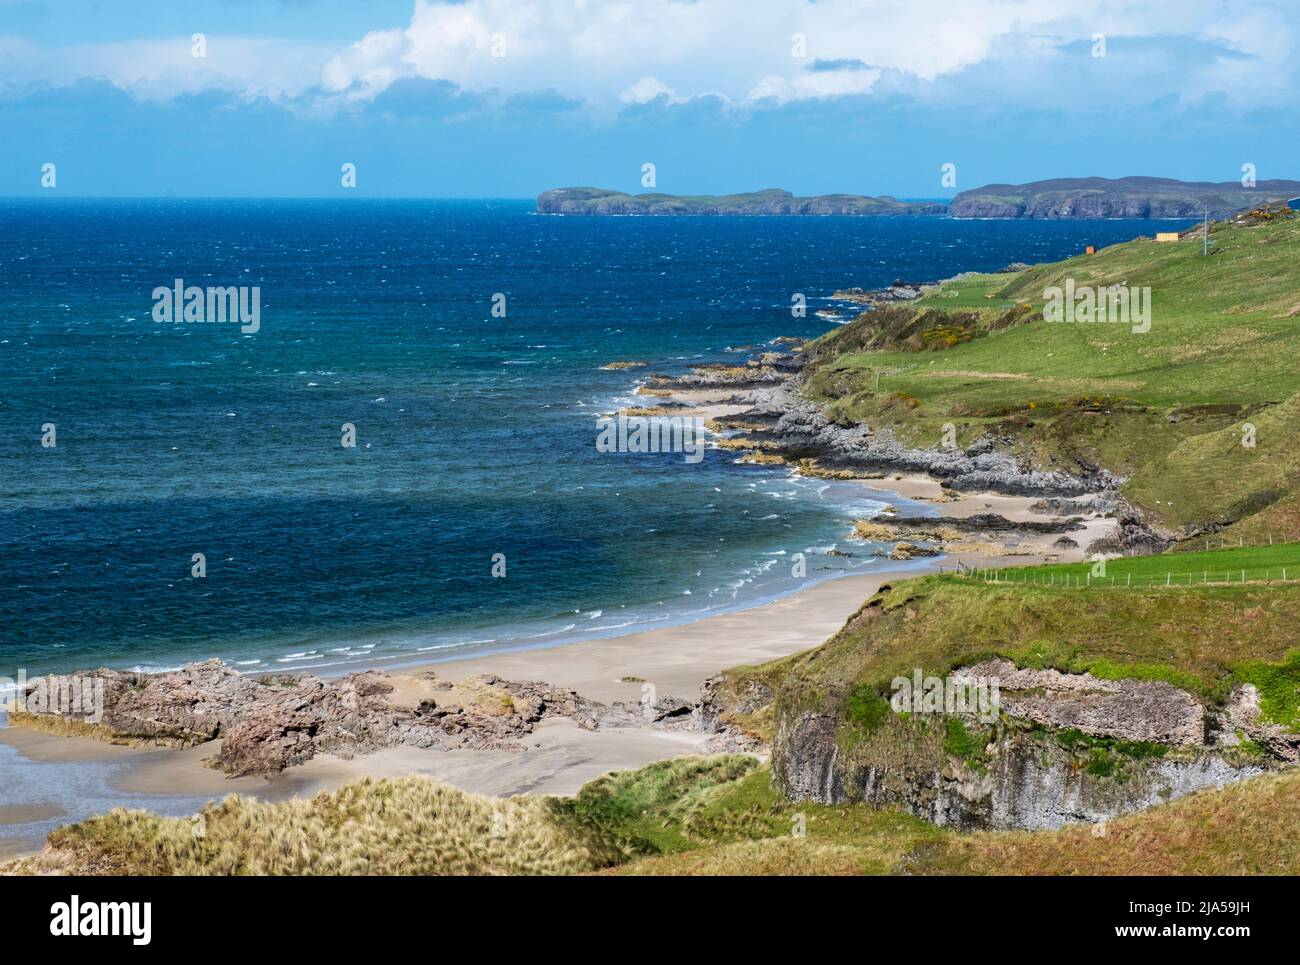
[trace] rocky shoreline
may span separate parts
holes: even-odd
[[[702,390],[729,393],[712,400],[745,407],[732,415],[712,420],[710,427],[724,434],[718,446],[744,453],[741,461],[791,465],[802,474],[837,479],[880,479],[901,474],[924,476],[938,481],[949,493],[987,493],[1038,498],[1044,512],[1074,501],[1073,514],[1103,515],[1115,519],[1114,533],[1088,547],[1090,552],[1114,554],[1151,552],[1165,549],[1171,540],[1151,527],[1141,509],[1130,504],[1119,491],[1125,479],[1100,467],[1080,465],[1075,472],[1040,468],[1011,452],[1011,440],[985,434],[962,448],[918,448],[901,443],[888,426],[838,423],[802,393],[806,362],[798,343],[789,351],[763,351],[741,365],[699,365],[682,375],[652,374],[637,392],[668,399],[679,393]],[[880,295],[888,302],[901,283],[880,292],[856,292],[865,304]],[[982,529],[1007,530],[1005,523],[989,517]],[[964,524],[965,528],[982,528],[977,518]],[[920,289],[906,285],[907,296]]]
[[[575,688],[479,672],[456,681],[429,670],[404,674],[367,671],[329,680],[307,673],[246,676],[214,659],[157,675],[100,669],[30,683],[21,711],[10,713],[11,724],[51,733],[86,736],[113,743],[182,747],[211,746],[207,765],[230,776],[270,777],[320,756],[345,759],[401,748],[441,751],[526,751],[538,728],[560,720],[585,732],[676,732],[695,735],[690,745],[696,752],[768,752],[765,737],[746,725],[746,715],[772,706],[774,694],[760,686],[740,687],[725,673],[707,677],[694,701],[649,691],[645,699],[594,701]],[[1028,562],[1054,558],[1053,543],[1072,542],[1071,558],[1081,558],[1082,548],[1071,538],[1101,517],[1110,525],[1123,509],[1114,492],[1120,480],[1104,471],[1045,472],[1026,465],[984,438],[961,450],[912,449],[899,444],[886,429],[835,424],[801,394],[803,362],[799,344],[785,338],[772,344],[791,351],[760,351],[742,365],[701,365],[682,375],[651,375],[637,390],[674,411],[713,411],[724,448],[754,451],[802,472],[839,479],[876,479],[891,473],[923,474],[941,484],[942,516],[886,514],[859,524],[859,539],[895,544],[890,557],[901,560],[941,552],[982,554],[1007,566],[1016,555]],[[40,702],[43,696],[89,688],[104,694],[94,718]],[[968,493],[1003,493],[1024,507],[1032,496],[1040,507],[1013,517]],[[800,642],[799,650],[821,643],[820,637]]]
[[[268,777],[325,753],[344,758],[401,746],[440,750],[522,749],[521,741],[546,719],[568,718],[585,730],[616,728],[689,729],[714,734],[717,751],[753,748],[755,742],[719,724],[707,698],[698,703],[660,694],[639,702],[598,703],[570,689],[535,681],[514,681],[483,673],[454,684],[429,671],[411,676],[366,671],[324,680],[310,673],[246,676],[214,659],[156,674],[100,669],[65,675],[52,675],[32,681],[9,712],[10,724],[61,735],[91,737],[111,743],[147,746],[185,747],[212,744],[215,753],[206,762],[232,777],[251,775]],[[71,709],[56,695],[96,693],[95,706]]]

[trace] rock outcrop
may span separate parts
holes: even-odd
[[[695,705],[666,695],[647,708],[637,704],[601,705],[571,690],[539,682],[509,681],[485,674],[455,684],[436,680],[431,673],[408,679],[370,671],[325,680],[309,673],[248,677],[213,659],[157,675],[101,669],[72,675],[53,675],[30,682],[9,716],[12,723],[62,732],[84,733],[114,742],[188,746],[220,740],[214,764],[232,775],[270,775],[323,753],[349,756],[401,745],[444,749],[513,747],[543,719],[566,716],[585,728],[637,726],[689,727]],[[60,694],[92,695],[71,706]]]
[[[1240,687],[1223,712],[1212,712],[1188,692],[1163,681],[1103,679],[1090,675],[1018,667],[1001,657],[954,670],[952,675],[980,681],[1000,693],[997,720],[953,714],[890,714],[867,730],[846,720],[842,706],[833,700],[824,708],[780,707],[773,749],[773,780],[791,799],[833,803],[857,801],[904,810],[937,824],[964,829],[1046,829],[1076,822],[1096,822],[1257,775],[1296,760],[1300,736],[1261,722],[1251,686]],[[1268,755],[1242,749],[1242,737],[1268,749]],[[963,754],[954,753],[950,721],[955,721]]]
[[[1133,742],[1156,742],[1173,746],[1190,747],[1208,744],[1205,707],[1189,693],[1163,681],[1149,681],[1133,679],[1105,680],[1088,673],[1073,674],[1051,669],[1018,668],[1010,660],[993,659],[964,668],[960,673],[998,685],[1002,711],[1007,715],[1059,730],[1075,729],[1087,735]]]
[[[924,449],[905,446],[887,429],[874,430],[864,423],[845,425],[830,420],[817,404],[799,395],[797,378],[755,394],[751,411],[740,417],[766,420],[772,427],[763,437],[775,443],[767,450],[791,459],[814,458],[823,469],[848,469],[864,474],[890,472],[922,472],[942,481],[944,486],[959,491],[1070,497],[1116,489],[1124,480],[1104,470],[1080,467],[1078,473],[1040,469],[1020,460],[987,435],[963,449]]]
[[[1052,829],[1079,822],[1094,823],[1172,800],[1196,791],[1218,787],[1264,773],[1271,765],[1200,750],[1134,760],[1112,751],[1097,764],[1049,736],[1006,727],[984,748],[989,762],[978,766],[941,752],[932,757],[918,753],[904,761],[846,761],[837,739],[839,723],[831,716],[809,713],[784,723],[774,745],[774,780],[790,798],[824,803],[865,802],[883,808],[900,809],[941,826],[963,829]]]
[[[1238,182],[1185,182],[1166,178],[1128,177],[1115,179],[1101,178],[1056,179],[1016,185],[994,184],[959,193],[949,204],[948,212],[952,217],[973,218],[1097,219],[1101,218],[1166,219],[1201,218],[1208,206],[1210,218],[1218,219],[1271,202],[1300,195],[1300,181],[1261,181],[1249,189]]]

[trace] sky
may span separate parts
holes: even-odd
[[[491,0],[0,0],[0,196],[531,197],[551,186],[588,185],[640,193],[646,164],[654,165],[654,191],[689,194],[784,188],[799,194],[840,192],[942,199],[979,185],[1063,177],[1147,175],[1238,182],[1247,163],[1259,179],[1300,178],[1300,1],[1223,0]],[[354,165],[356,186],[345,187],[344,165]]]

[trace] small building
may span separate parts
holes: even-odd
[[[1179,240],[1180,236],[1179,232],[1157,232],[1155,237],[1156,242],[1175,242]]]
[[[1096,247],[1093,245],[1088,245],[1085,249],[1085,254],[1091,255],[1096,253]]]

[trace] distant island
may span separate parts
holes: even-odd
[[[1175,218],[1202,217],[1207,206],[1210,218],[1218,219],[1265,204],[1300,197],[1300,181],[1271,180],[1258,182],[1254,188],[1243,187],[1240,182],[1186,182],[1173,179],[1146,177],[1126,177],[1117,179],[1097,178],[1052,179],[1019,185],[995,184],[959,193],[947,207],[949,216],[965,218]]]
[[[592,187],[557,188],[545,191],[537,199],[537,212],[545,214],[597,215],[843,215],[866,216],[944,215],[960,218],[1148,218],[1167,219],[1201,217],[1207,209],[1210,218],[1224,218],[1241,211],[1300,196],[1300,181],[1275,180],[1259,181],[1253,189],[1236,182],[1186,182],[1173,179],[1145,177],[1126,177],[1117,179],[1097,178],[1055,179],[1018,185],[994,184],[959,193],[948,203],[933,201],[903,201],[893,197],[840,194],[799,197],[780,189],[725,195],[682,196],[659,193],[631,194]]]
[[[611,190],[587,187],[553,189],[543,192],[537,199],[537,212],[547,214],[604,215],[842,215],[887,216],[947,213],[947,205],[942,202],[904,202],[889,196],[874,197],[846,194],[798,197],[782,189],[768,189],[755,192],[717,196],[681,196],[657,193],[633,195]]]

